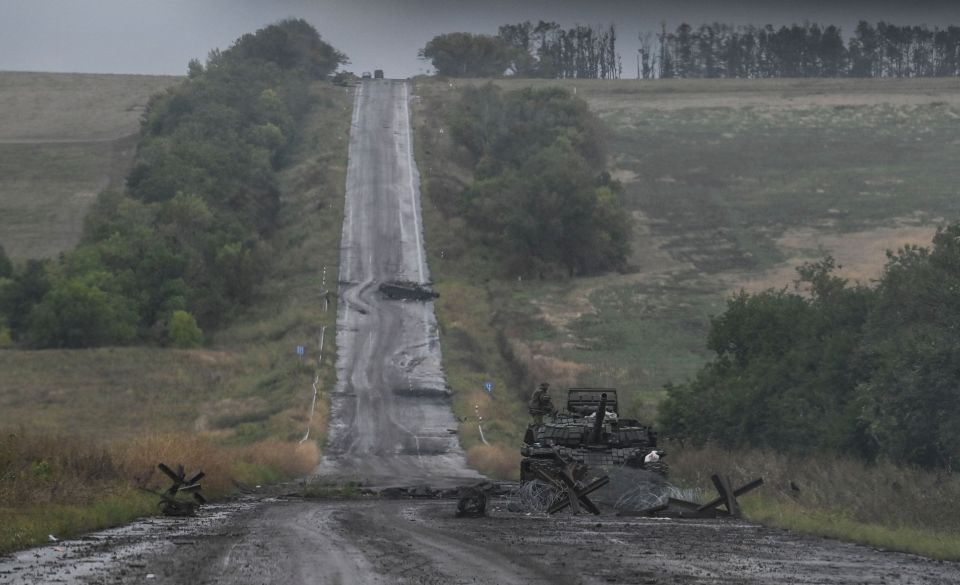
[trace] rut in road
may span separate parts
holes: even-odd
[[[382,297],[377,288],[381,282],[403,280],[427,283],[430,279],[423,244],[418,173],[414,162],[409,109],[410,91],[407,82],[376,81],[366,82],[357,90],[351,130],[342,241],[337,331],[337,384],[332,400],[331,426],[325,457],[317,473],[328,478],[358,480],[371,485],[449,484],[482,479],[480,475],[468,468],[454,431],[457,427],[447,395],[433,303],[391,301]]]

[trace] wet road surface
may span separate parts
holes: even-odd
[[[420,212],[419,177],[414,163],[409,118],[409,86],[406,82],[378,81],[365,83],[357,90],[351,133],[342,242],[337,334],[337,384],[333,397],[331,424],[324,460],[317,474],[328,478],[360,480],[369,485],[409,485],[417,483],[460,483],[479,480],[480,476],[467,468],[454,430],[456,426],[441,365],[441,355],[433,302],[387,300],[378,290],[380,283],[398,280],[429,284],[430,276],[425,257]]]
[[[136,583],[253,585],[395,583],[438,584],[710,584],[715,583],[812,584],[954,584],[960,581],[960,566],[767,528],[733,520],[687,521],[562,515],[555,517],[508,512],[502,502],[492,504],[489,518],[454,519],[455,501],[338,501],[306,502],[294,499],[253,507],[187,532],[173,530],[174,520],[155,520],[152,532],[116,534],[107,553],[99,543],[78,543],[58,561],[45,560],[26,574],[43,580],[7,580],[0,562],[0,583],[86,582],[123,585]],[[52,580],[49,568],[57,561],[64,569]],[[179,520],[180,526],[196,526],[196,520]],[[112,562],[91,563],[90,559],[102,558]]]

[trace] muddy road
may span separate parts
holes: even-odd
[[[132,525],[0,558],[0,584],[23,585],[39,583],[298,585],[372,583],[480,584],[709,583],[876,583],[941,584],[960,582],[960,565],[798,535],[736,521],[683,521],[560,514],[554,517],[520,511],[507,499],[492,500],[485,519],[455,519],[455,500],[388,500],[372,499],[308,500],[276,490],[273,497],[248,495],[237,501],[207,506],[193,519],[150,518]],[[378,291],[379,283],[394,280],[429,282],[429,273],[423,253],[417,170],[413,164],[409,119],[409,84],[371,80],[357,90],[350,149],[338,320],[338,383],[333,396],[333,417],[326,454],[314,480],[332,482],[355,480],[377,487],[426,484],[436,487],[477,482],[481,476],[467,468],[453,430],[456,426],[446,391],[432,303],[386,300]],[[278,488],[296,493],[300,486]]]
[[[960,567],[903,554],[881,552],[865,547],[804,536],[736,521],[687,521],[562,515],[555,517],[509,512],[504,502],[494,502],[486,519],[455,519],[455,501],[370,501],[354,500],[311,502],[292,500],[268,502],[193,528],[197,520],[152,520],[151,530],[115,534],[108,545],[101,540],[68,544],[67,551],[31,560],[29,551],[22,553],[25,568],[13,576],[0,564],[0,583],[99,583],[125,585],[134,583],[251,585],[396,583],[435,584],[701,584],[714,583],[817,584],[944,584],[960,582]]]
[[[416,483],[454,483],[480,479],[479,475],[468,469],[455,434],[456,422],[451,411],[449,393],[441,368],[441,355],[433,302],[387,300],[379,291],[379,284],[394,281],[429,283],[430,276],[425,257],[420,212],[419,178],[414,161],[409,116],[409,83],[378,80],[364,83],[357,91],[351,133],[341,256],[338,319],[337,385],[333,397],[331,425],[324,461],[317,473],[331,479],[357,480],[376,485],[408,485]]]

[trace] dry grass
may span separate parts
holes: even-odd
[[[510,479],[518,479],[521,457],[518,449],[503,445],[480,445],[471,446],[466,452],[466,459],[469,466],[491,477]]]
[[[530,380],[549,380],[551,384],[557,388],[565,388],[576,387],[581,376],[592,369],[588,365],[571,361],[565,361],[549,355],[550,351],[549,344],[545,342],[535,341],[523,341],[515,339],[508,340],[514,360],[525,370]]]
[[[184,466],[189,474],[202,469],[207,475],[202,481],[204,496],[218,499],[231,492],[235,483],[257,484],[307,474],[319,462],[319,449],[315,443],[289,443],[272,440],[243,447],[227,446],[200,435],[156,435],[124,441],[94,441],[62,436],[44,436],[10,433],[0,439],[0,553],[44,542],[47,534],[69,537],[94,528],[127,522],[136,517],[155,512],[157,499],[140,490],[164,491],[170,482],[156,467],[159,462]]]
[[[867,230],[844,233],[828,233],[812,228],[790,229],[775,241],[788,257],[786,261],[761,274],[735,275],[730,278],[734,283],[731,293],[741,289],[751,292],[758,292],[770,288],[781,288],[797,278],[796,268],[805,262],[815,260],[827,251],[836,259],[839,266],[837,274],[853,282],[868,284],[879,278],[887,261],[886,251],[899,249],[908,245],[929,246],[937,228],[929,225],[919,226],[906,224],[895,227],[879,227]]]
[[[319,462],[319,448],[314,442],[300,443],[269,440],[245,446],[229,446],[203,435],[153,435],[122,441],[85,440],[74,437],[9,433],[0,438],[0,502],[4,507],[61,503],[67,495],[71,504],[93,503],[107,495],[116,494],[132,487],[159,489],[168,487],[170,481],[157,470],[157,464],[183,465],[188,472],[205,471],[204,494],[214,498],[222,497],[231,491],[235,482],[259,482],[262,475],[293,477],[309,473]]]

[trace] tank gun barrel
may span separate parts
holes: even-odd
[[[597,444],[601,442],[602,438],[603,423],[605,418],[607,401],[607,394],[603,393],[601,396],[600,402],[596,411],[594,425],[590,437],[590,444]]]

